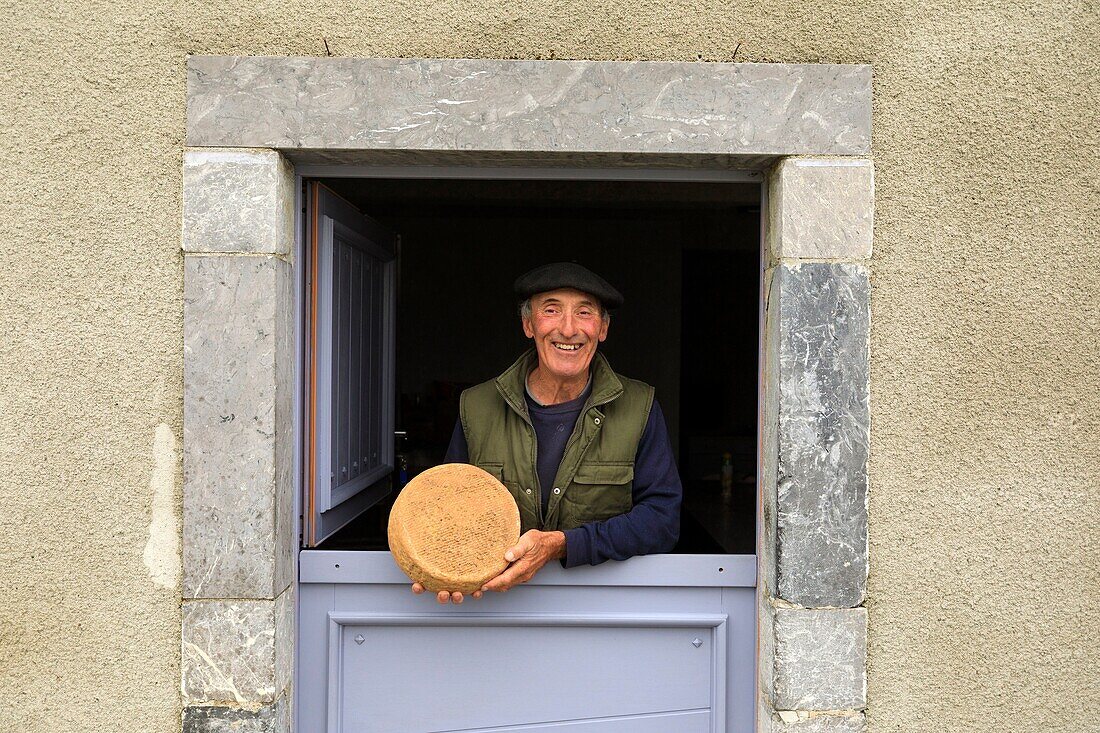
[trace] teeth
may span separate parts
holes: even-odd
[[[561,350],[572,351],[576,350],[580,348],[580,344],[565,344],[555,343],[554,346]]]

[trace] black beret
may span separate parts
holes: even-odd
[[[531,270],[517,278],[514,284],[515,295],[522,301],[536,294],[563,288],[571,288],[588,293],[596,297],[605,308],[613,309],[623,304],[623,296],[601,277],[579,264],[568,262],[561,262],[544,265]]]

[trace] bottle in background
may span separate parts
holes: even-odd
[[[728,452],[724,452],[720,475],[721,487],[724,494],[728,495],[732,492],[733,476],[732,455]]]
[[[409,482],[408,469],[407,440],[407,431],[402,430],[398,430],[394,432],[396,441],[395,461],[398,470],[397,475],[397,489],[398,491]]]

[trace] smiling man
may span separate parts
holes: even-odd
[[[501,479],[519,505],[523,533],[517,545],[505,552],[509,567],[472,596],[479,598],[484,590],[503,591],[529,580],[545,563],[558,558],[567,567],[672,550],[678,537],[682,490],[662,412],[649,385],[614,373],[597,347],[608,336],[611,310],[624,302],[619,292],[595,273],[575,263],[554,263],[531,270],[514,281],[523,330],[534,345],[500,376],[463,392],[458,419],[445,461],[471,463]],[[437,593],[439,603],[462,603],[462,593]],[[424,592],[417,583],[412,591]]]

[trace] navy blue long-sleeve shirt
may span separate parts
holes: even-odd
[[[636,555],[668,552],[674,547],[679,535],[682,484],[676,467],[664,418],[658,402],[654,401],[636,453],[632,491],[633,505],[629,512],[602,521],[592,522],[564,532],[566,539],[566,557],[562,563],[567,567],[587,564],[596,565],[609,559],[624,560]],[[558,447],[556,459],[550,462],[556,468],[564,454],[565,442],[546,432],[559,430],[549,420],[533,420],[540,459],[544,457],[544,446]],[[468,445],[459,419],[456,424],[445,458],[446,462],[468,463],[469,459]]]

